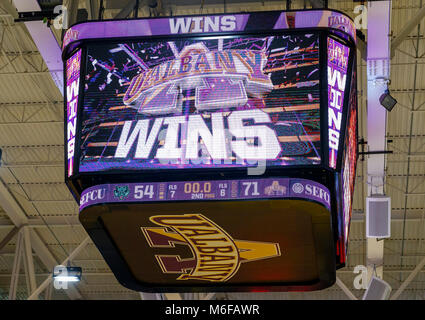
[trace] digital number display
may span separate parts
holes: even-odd
[[[141,41],[88,45],[85,73],[83,111],[81,120],[80,173],[116,169],[124,170],[162,168],[173,169],[196,168],[255,167],[262,163],[266,166],[315,165],[321,162],[320,134],[319,63],[319,37],[315,34],[293,34],[258,38],[246,37],[217,37],[205,40],[182,39],[170,41]]]
[[[187,181],[185,182],[163,182],[141,183],[114,184],[100,185],[86,189],[83,193],[80,200],[80,211],[89,206],[101,203],[135,202],[188,201],[211,200],[230,200],[253,199],[300,198],[321,203],[328,209],[330,209],[330,195],[329,191],[325,186],[313,181],[302,179],[276,178],[268,178],[266,179],[242,180]]]

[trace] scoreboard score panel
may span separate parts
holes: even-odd
[[[80,205],[79,219],[121,284],[133,290],[156,292],[213,291],[303,291],[324,289],[335,283],[336,269],[345,266],[357,154],[357,112],[355,58],[355,33],[352,21],[341,13],[329,10],[308,10],[182,17],[86,22],[71,27],[64,37],[64,58],[66,70],[66,181]],[[262,176],[249,177],[249,169],[263,166]],[[221,33],[209,32],[215,28]]]

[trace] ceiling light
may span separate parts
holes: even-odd
[[[73,267],[67,266],[69,267],[62,266],[58,266],[54,268],[53,276],[53,280],[55,281],[62,282],[77,282],[81,280],[82,272],[82,268],[80,267]]]

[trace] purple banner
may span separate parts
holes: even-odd
[[[204,181],[170,182],[134,183],[108,184],[95,186],[87,189],[82,193],[80,201],[80,211],[89,206],[102,203],[177,201],[233,200],[301,198],[321,203],[330,211],[330,192],[326,187],[316,182],[304,179],[274,178],[261,179]]]
[[[74,162],[75,146],[75,142],[77,123],[77,116],[79,88],[79,84],[81,61],[81,48],[66,62],[66,90],[67,112],[67,123],[66,127],[67,135],[67,173],[68,177],[72,176],[73,172]]]
[[[329,166],[335,169],[336,167],[341,129],[342,121],[343,108],[345,88],[346,87],[347,69],[349,54],[349,48],[346,46],[328,37],[328,68],[327,72],[328,76],[328,114],[329,136]]]
[[[86,39],[131,37],[199,33],[230,32],[271,30],[269,29],[280,30],[298,28],[312,28],[321,27],[333,29],[341,31],[347,34],[356,42],[356,31],[354,23],[351,19],[341,13],[328,10],[308,10],[310,11],[284,12],[279,11],[263,13],[235,14],[198,16],[176,17],[149,19],[102,21],[84,22],[71,27],[66,33],[63,42],[63,48],[67,47],[70,43]],[[267,19],[265,13],[270,16]]]

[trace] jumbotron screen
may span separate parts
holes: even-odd
[[[261,162],[268,167],[299,165],[316,165],[321,163],[319,66],[319,36],[314,33],[291,33],[293,34],[259,37],[234,37],[182,38],[175,40],[139,41],[90,43],[86,51],[83,108],[81,118],[80,153],[79,172],[89,172],[112,170],[211,168],[243,167],[256,166]]]

